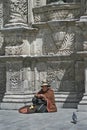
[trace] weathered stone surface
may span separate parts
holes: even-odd
[[[70,20],[78,18],[80,15],[80,5],[76,4],[78,5],[74,4],[62,4],[64,5],[60,4],[52,4],[54,5],[42,6],[44,7],[35,8],[33,9],[34,15],[34,21],[35,23],[42,22],[50,21],[53,20],[51,21],[58,20]]]
[[[2,76],[0,76],[1,79],[0,84],[1,89],[4,91],[1,105],[2,109],[9,109],[13,103],[12,109],[18,109],[18,106],[22,105],[25,103],[30,103],[32,98],[32,94],[33,94],[40,89],[41,81],[46,78],[54,90],[56,98],[56,102],[58,102],[62,107],[71,107],[77,108],[78,104],[82,97],[82,94],[86,91],[86,87],[84,72],[84,62],[86,65],[86,60],[83,59],[87,56],[86,54],[87,48],[86,42],[87,44],[87,31],[86,27],[87,25],[86,21],[82,20],[81,14],[84,12],[85,4],[83,10],[79,7],[81,7],[80,3],[69,3],[61,4],[55,3],[46,5],[46,1],[37,1],[33,2],[28,0],[11,0],[5,1],[0,1],[0,20],[1,20],[0,25],[1,29],[0,38],[0,65],[3,67],[0,67],[0,72]],[[4,64],[2,66],[1,63],[3,60]],[[15,106],[15,102],[17,103],[17,107]],[[39,5],[41,7],[35,7]],[[1,19],[2,15],[4,19]],[[33,12],[31,11],[33,7]],[[72,105],[70,106],[70,102]],[[84,96],[83,99],[84,101]]]

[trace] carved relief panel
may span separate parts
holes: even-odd
[[[62,91],[69,92],[73,91],[71,92],[75,91],[75,87],[74,89],[75,85],[74,75],[75,77],[74,72],[74,63],[72,62],[64,61],[66,62],[55,61],[51,61],[53,62],[48,62],[47,65],[48,66],[47,73],[47,79],[51,85],[54,89],[56,91]]]
[[[27,35],[29,34],[25,33],[27,34],[21,34],[19,30],[18,32],[15,31],[14,33],[12,32],[8,34],[7,33],[4,35],[5,39],[4,37],[5,49],[5,55],[30,55],[30,47],[31,37]]]
[[[57,92],[59,91],[70,92],[74,92],[75,90],[75,80],[74,76],[75,78],[74,69],[74,62],[72,61],[64,61],[66,62],[60,61],[47,61],[49,62],[45,61],[47,62],[40,62],[36,64],[35,71],[35,83],[36,89],[39,89],[40,86],[42,81],[44,80],[48,80],[49,84],[51,84],[51,85],[55,92],[56,90]]]
[[[69,54],[73,53],[75,45],[74,42],[75,44],[75,34],[72,28],[73,27],[67,27],[66,29],[66,24],[61,26],[61,28],[56,26],[54,23],[55,27],[54,25],[52,29],[52,26],[50,25],[51,28],[48,29],[50,29],[50,33],[47,34],[47,32],[44,36],[43,53],[45,54],[49,54],[47,55],[52,54],[55,55],[53,54],[62,55],[71,55]]]
[[[7,72],[6,71],[7,75],[7,92],[13,92],[17,93],[18,92],[22,92],[23,90],[23,75],[22,62],[20,61],[13,61],[15,62],[11,61],[13,62],[7,62],[6,66]]]
[[[4,11],[6,15],[5,22],[5,24],[12,23],[27,23],[27,17],[28,11],[27,7],[28,9],[27,4],[28,6],[27,0],[9,0],[5,2],[4,3]]]

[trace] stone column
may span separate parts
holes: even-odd
[[[3,56],[5,60],[6,64],[6,91],[4,95],[3,100],[1,104],[1,109],[18,109],[26,104],[30,104],[32,99],[33,93],[31,86],[32,86],[31,83],[31,65],[28,63],[30,63],[31,55],[31,51],[30,53],[31,48],[30,43],[31,45],[33,40],[32,38],[32,34],[34,39],[35,38],[36,32],[37,29],[35,29],[23,27],[17,26],[19,27],[13,27],[9,26],[8,28],[2,28],[2,34],[4,35],[4,39],[5,47],[4,45],[5,51],[5,55]],[[29,71],[28,69],[29,67]],[[29,75],[29,79],[28,77]],[[26,61],[27,60],[29,61]]]
[[[27,8],[28,4],[28,1],[26,0],[14,0],[16,1],[12,0],[7,0],[9,1],[4,1],[4,12],[6,15],[5,14],[6,18],[5,16],[5,22],[4,20],[5,27],[12,26],[17,26],[18,25],[23,26],[27,26],[28,21],[27,17],[28,11],[28,6]]]
[[[26,80],[26,72],[23,67],[23,61],[19,56],[18,61],[15,57],[15,59],[13,58],[9,61],[6,62],[6,91],[4,95],[4,97],[1,104],[1,109],[18,109],[23,106],[25,105],[23,104],[29,104],[29,102],[31,102],[32,95],[29,94],[29,86],[27,85],[31,85],[27,83],[29,82],[27,78]],[[30,76],[29,74],[28,76]]]

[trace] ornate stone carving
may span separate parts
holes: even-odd
[[[11,88],[15,89],[17,86],[21,84],[20,79],[20,73],[16,72],[12,72],[12,76],[10,78],[10,82]]]
[[[56,62],[49,62],[47,66],[48,66],[47,73],[47,79],[49,82],[53,87],[55,91],[61,90],[60,91],[62,90],[67,91],[74,91],[74,84],[75,86],[74,77],[74,72],[73,63],[71,62],[66,63],[68,62],[58,62],[54,61]],[[70,89],[69,87],[70,84]]]
[[[70,20],[76,18],[78,18],[80,14],[80,5],[68,4],[62,5],[64,6],[57,4],[53,5],[48,5],[47,7],[35,8],[33,9],[34,17],[34,22],[38,23],[39,22],[53,21],[56,20]]]
[[[11,14],[10,18],[12,18],[8,21],[11,22],[21,22],[26,23],[27,21],[27,1],[25,0],[14,0],[16,1],[12,0],[11,1],[10,5],[11,3],[10,7],[11,5]]]
[[[28,13],[27,6],[27,0],[9,0],[8,2],[4,3],[5,9],[5,10],[7,13],[6,12],[7,15],[5,19],[5,24],[13,23],[17,24],[15,23],[27,23],[27,17]],[[7,21],[6,19],[7,17]]]
[[[8,33],[10,34],[6,34],[5,37],[4,41],[6,45],[10,46],[21,45],[22,43],[23,35],[16,33],[17,34],[13,33],[15,34],[12,33]]]
[[[22,91],[23,85],[23,76],[22,63],[21,61],[17,61],[13,62],[7,62],[7,85],[8,91],[16,91],[14,92],[18,91]]]
[[[29,44],[27,40],[23,40],[23,44],[22,44],[18,46],[9,46],[5,47],[5,54],[8,55],[23,55],[26,54],[24,55],[28,54],[29,56],[30,53]]]
[[[74,38],[75,34],[72,32],[73,33],[65,32],[61,32],[63,31],[55,33],[54,33],[49,36],[46,35],[44,46],[44,53],[49,54],[65,55],[68,55],[72,53],[74,49]]]

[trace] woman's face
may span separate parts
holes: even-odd
[[[46,86],[42,86],[42,89],[44,92],[47,91],[48,87]]]

